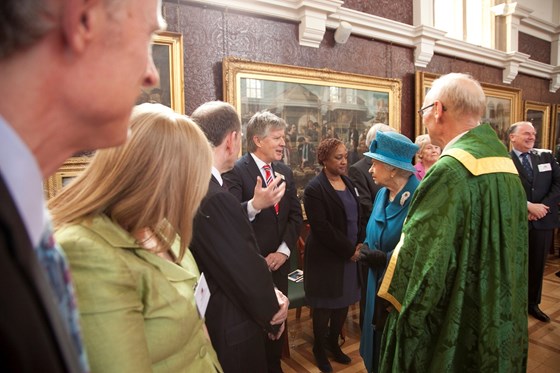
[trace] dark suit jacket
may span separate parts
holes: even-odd
[[[344,268],[345,262],[353,256],[357,243],[362,242],[365,236],[365,231],[358,229],[358,235],[354,241],[350,241],[347,237],[347,216],[341,200],[323,172],[311,180],[305,190],[304,197],[304,204],[307,216],[311,229],[305,245],[304,284],[306,294],[310,296],[333,298],[342,296]],[[359,204],[354,186],[348,177],[342,176],[344,182]],[[358,216],[361,211],[358,207]]]
[[[366,227],[373,208],[373,203],[375,200],[376,193],[382,188],[379,185],[375,184],[369,170],[372,164],[372,159],[366,156],[365,155],[362,159],[349,167],[349,177],[357,189],[359,194],[358,197],[361,209],[361,216],[360,225],[364,233],[366,228]]]
[[[45,273],[38,260],[30,241],[25,227],[1,176],[0,178],[0,372],[81,372],[77,354],[69,333],[63,323],[59,309],[52,300],[54,296]]]
[[[272,162],[273,172],[278,172],[285,176],[286,191],[279,203],[279,212],[277,216],[273,206],[262,210],[251,223],[263,258],[276,251],[284,240],[293,255],[297,255],[297,241],[302,223],[301,205],[297,195],[296,187],[291,169],[281,162]],[[241,202],[248,202],[253,196],[257,177],[262,175],[251,155],[247,153],[237,161],[234,168],[224,176],[230,192]],[[280,291],[287,295],[288,282],[287,275],[289,271],[289,259],[273,274],[273,281]],[[262,185],[265,186],[265,180]]]
[[[269,322],[279,309],[272,279],[264,258],[260,255],[252,229],[240,203],[212,177],[209,189],[194,220],[194,235],[190,248],[200,269],[204,273],[210,288],[211,295],[206,314],[206,324],[214,347],[225,372],[263,372],[267,370],[267,364],[264,346],[265,330],[276,334],[278,327],[272,327]]]
[[[541,219],[529,223],[530,227],[540,230],[550,230],[560,226],[558,216],[558,204],[560,196],[560,167],[549,150],[541,149],[533,149],[529,152],[533,170],[532,179],[528,176],[517,155],[512,150],[510,154],[517,169],[529,202],[537,203],[541,203],[549,206],[549,213]],[[539,171],[539,165],[550,164],[550,171]]]

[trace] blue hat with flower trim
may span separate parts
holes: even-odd
[[[380,132],[378,131],[376,135],[376,139],[371,142],[369,152],[362,153],[366,156],[395,167],[414,173],[416,170],[412,164],[412,160],[414,156],[419,150],[419,146],[415,144],[405,136],[396,132]]]

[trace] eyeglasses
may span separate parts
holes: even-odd
[[[418,110],[418,113],[422,119],[424,112],[424,111],[434,106],[435,106],[435,102],[422,108]],[[446,111],[447,110],[445,106],[443,104],[442,106],[442,111]]]
[[[435,102],[422,108],[418,110],[418,113],[420,117],[424,117],[423,116],[424,111],[434,106],[435,104]]]

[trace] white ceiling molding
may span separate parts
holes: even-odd
[[[305,46],[319,48],[321,42],[322,42],[326,28],[326,22],[328,15],[337,11],[341,6],[344,1],[338,0],[302,0],[297,2],[297,7],[296,9],[299,13],[300,26],[299,24],[299,39],[300,45]]]
[[[415,50],[414,54],[415,60],[414,62],[416,67],[426,67],[433,57],[436,42],[445,36],[445,32],[428,26],[421,25],[415,27],[416,36],[413,38]]]
[[[324,36],[326,29],[336,29],[342,20],[352,25],[352,34],[371,39],[415,48],[414,59],[415,66],[423,68],[427,66],[435,53],[455,57],[504,69],[503,82],[510,85],[519,72],[551,80],[550,91],[555,93],[560,87],[560,67],[531,60],[528,55],[515,51],[506,52],[474,45],[460,40],[445,37],[445,32],[426,25],[414,26],[342,7],[343,0],[181,0],[187,3],[194,3],[221,7],[284,20],[299,22],[299,43],[303,46],[318,48]],[[558,36],[560,32],[560,25],[554,25],[531,16],[531,9],[517,5],[513,13],[520,22],[518,30],[545,40],[558,43]],[[557,63],[560,58],[554,55],[551,59]],[[505,13],[513,14],[511,9],[503,9]],[[559,53],[556,49],[554,44],[551,52]]]
[[[523,6],[517,3],[516,8],[516,13],[521,16],[521,21],[519,31],[544,40],[551,42],[554,36],[560,34],[560,25],[555,25],[549,22],[533,17],[532,14],[534,10]]]

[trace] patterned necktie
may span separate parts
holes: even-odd
[[[522,164],[529,177],[532,177],[533,173],[533,170],[528,158],[529,154],[527,153],[522,153],[521,156],[522,160]]]
[[[63,251],[54,239],[50,220],[49,220],[42,235],[40,243],[35,249],[37,255],[39,260],[46,272],[55,297],[55,301],[61,313],[63,320],[67,327],[79,355],[80,362],[84,372],[89,372],[89,366],[85,350],[82,343],[80,326],[79,321],[79,314],[77,308],[73,286],[67,261]]]
[[[264,172],[265,170],[265,182],[267,186],[271,184],[269,183],[272,183],[273,179],[270,165],[266,164],[263,167]],[[279,206],[277,202],[274,206],[274,208],[277,215],[279,211]]]

